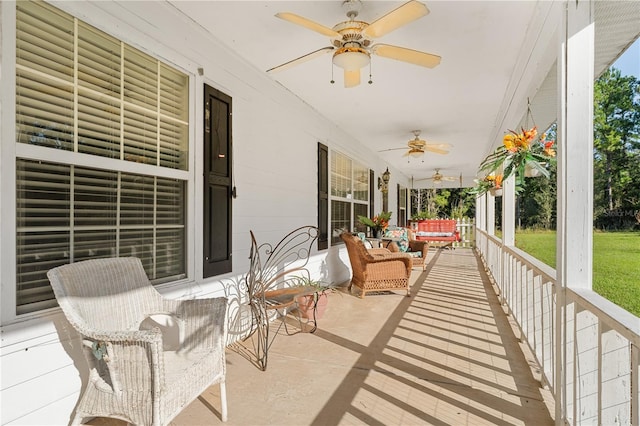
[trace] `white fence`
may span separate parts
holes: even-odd
[[[555,270],[516,248],[502,246],[500,239],[476,229],[476,247],[483,260],[487,272],[494,282],[500,299],[505,304],[519,327],[522,341],[527,343],[539,364],[544,386],[548,386],[554,395],[556,408],[556,424],[583,425],[640,425],[640,319],[590,290],[558,289]]]
[[[460,235],[461,241],[453,243],[453,247],[475,247],[475,220],[470,218],[463,218],[461,219],[457,219],[457,229]]]

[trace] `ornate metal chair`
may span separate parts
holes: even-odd
[[[252,316],[252,326],[247,338],[254,336],[254,349],[258,365],[262,370],[266,370],[268,358],[268,350],[281,326],[287,327],[284,317],[287,313],[297,309],[297,297],[317,292],[318,288],[311,284],[310,273],[306,268],[312,247],[318,236],[318,229],[313,226],[304,226],[291,231],[274,246],[269,243],[258,245],[254,233],[250,231],[251,240],[250,267],[245,279]],[[283,320],[274,334],[270,337],[270,323],[279,317]],[[313,320],[314,327],[311,332],[315,331],[315,319]]]
[[[165,299],[151,286],[139,258],[110,258],[88,260],[54,268],[47,273],[58,302],[68,320],[81,336],[85,355],[90,369],[89,379],[78,404],[72,424],[78,424],[86,417],[108,417],[120,419],[138,425],[166,425],[187,405],[213,384],[219,383],[221,396],[221,419],[226,422],[227,412],[225,381],[225,352],[227,329],[227,299],[223,297],[206,299],[182,300]],[[153,314],[170,315],[177,340],[171,343],[161,331],[161,326],[154,322]]]

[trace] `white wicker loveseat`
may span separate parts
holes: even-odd
[[[224,422],[227,416],[225,380],[225,347],[227,328],[226,319],[227,299],[222,297],[209,299],[173,300],[163,298],[151,285],[139,258],[109,258],[83,261],[54,268],[47,273],[58,302],[68,320],[81,336],[85,355],[90,369],[88,382],[77,405],[72,424],[80,424],[85,417],[108,417],[120,419],[138,425],[166,425],[186,406],[212,384],[220,383],[221,400],[220,415]],[[174,343],[164,339],[160,326],[149,325],[153,314],[170,315],[175,325],[172,329],[178,337]]]

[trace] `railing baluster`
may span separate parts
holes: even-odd
[[[636,345],[631,344],[631,389],[636,390],[634,395],[632,391],[631,398],[631,420],[630,424],[633,426],[640,426],[640,392],[638,391],[640,384],[639,374],[640,370],[640,348]]]
[[[488,273],[495,284],[501,301],[512,315],[518,326],[522,340],[527,343],[540,367],[542,384],[548,387],[555,397],[557,424],[625,424],[640,426],[640,321],[636,317],[590,290],[568,288],[558,293],[555,271],[517,248],[503,246],[498,238],[474,227],[476,246]]]

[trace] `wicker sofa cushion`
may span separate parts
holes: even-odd
[[[454,235],[454,233],[452,232],[436,232],[418,231],[417,233],[416,231],[416,236],[433,237],[449,237]]]

